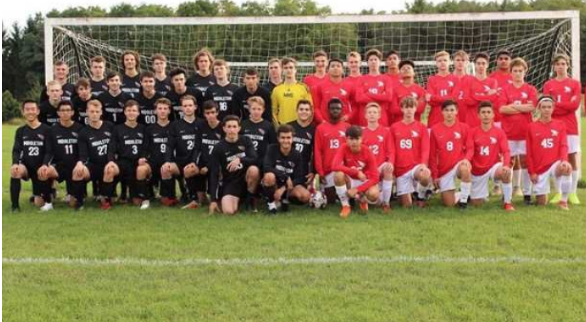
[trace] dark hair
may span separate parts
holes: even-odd
[[[132,55],[135,59],[136,66],[135,67],[138,72],[140,69],[140,56],[138,52],[137,51],[129,50],[125,50],[121,56],[121,65],[125,70],[124,57],[128,55]]]
[[[400,59],[400,55],[398,51],[393,49],[392,49],[388,51],[384,57],[385,57],[385,59],[392,55],[395,55],[399,57]]]
[[[501,55],[505,55],[511,57],[512,57],[512,52],[508,49],[504,48],[504,49],[499,50],[497,54],[497,58],[501,56]]]
[[[57,110],[60,110],[62,106],[68,106],[73,110],[74,108],[72,102],[67,100],[63,100],[61,101],[60,101],[57,107]]]
[[[319,50],[314,53],[313,54],[313,59],[317,58],[318,57],[326,57],[326,59],[328,58],[328,54],[323,50]]]
[[[454,100],[450,99],[446,99],[442,104],[441,109],[443,110],[448,107],[454,105],[458,110],[458,106],[457,104]]]
[[[119,73],[114,71],[110,72],[106,75],[106,80],[107,82],[111,80],[111,79],[115,77],[120,77],[118,78],[122,79]]]
[[[377,49],[371,49],[367,51],[365,55],[367,61],[369,58],[369,57],[374,55],[375,56],[379,58],[380,61],[382,58],[382,53]]]
[[[140,82],[142,82],[144,78],[150,78],[155,79],[155,74],[153,72],[149,71],[144,71],[146,72],[142,72],[139,77]]]
[[[21,110],[24,110],[25,105],[28,104],[35,104],[36,107],[39,108],[37,101],[31,99],[27,99],[23,101],[21,105]]]
[[[350,126],[346,131],[346,137],[349,138],[357,139],[361,137],[362,137],[362,128],[358,126],[354,125],[355,126]]]
[[[170,100],[164,97],[157,99],[154,105],[156,107],[160,104],[168,105],[170,108],[172,105],[172,104]]]
[[[86,78],[81,78],[76,82],[75,87],[76,90],[80,88],[81,87],[86,88],[90,88],[91,86],[90,81]]]
[[[182,74],[185,76],[187,76],[187,73],[184,69],[180,68],[174,68],[176,69],[172,69],[169,74],[169,79],[173,79],[176,76]]]
[[[399,64],[399,69],[401,69],[404,65],[408,65],[412,66],[413,69],[415,69],[415,63],[411,60],[402,60]]]
[[[128,100],[125,104],[123,110],[123,111],[127,111],[125,110],[130,107],[135,106],[140,110],[140,106],[138,102],[134,100]]]
[[[216,102],[212,100],[208,100],[203,103],[203,108],[202,106],[203,111],[205,111],[213,109],[216,111],[218,110],[218,106]]]
[[[476,59],[482,58],[488,61],[487,62],[491,61],[490,60],[490,55],[486,52],[478,52],[474,57],[473,61],[475,62],[478,60]]]
[[[338,103],[342,105],[343,105],[343,103],[339,98],[335,97],[331,99],[328,102],[328,110],[329,108],[332,104]]]
[[[227,117],[226,115],[222,121],[222,126],[224,126],[230,121],[236,121],[240,127],[240,118],[238,116],[234,115],[227,115]]]
[[[294,134],[295,132],[292,126],[287,124],[282,124],[284,125],[280,125],[277,130],[277,136],[278,136],[282,133],[290,133]]]
[[[492,109],[493,109],[493,105],[492,102],[488,101],[481,101],[479,104],[478,109],[479,113],[482,108],[488,107]]]
[[[247,75],[250,76],[256,76],[258,75],[258,71],[254,68],[248,68],[244,71],[243,76],[243,77]]]
[[[311,109],[311,107],[313,107],[312,103],[308,100],[304,99],[302,99],[298,101],[296,108],[296,110],[299,109],[300,105],[309,105]]]
[[[343,67],[344,62],[341,59],[337,58],[331,58],[328,63],[328,68],[330,67],[332,63],[337,62],[341,64]]]

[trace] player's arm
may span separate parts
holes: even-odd
[[[378,172],[378,168],[373,153],[368,150],[365,170],[364,174],[366,175],[367,179],[364,183],[357,187],[357,191],[361,193],[366,191],[376,184],[378,184],[380,176]]]
[[[115,127],[112,134],[108,147],[108,161],[111,162],[116,160],[116,156],[118,145],[118,137],[119,127]]]
[[[439,93],[440,90],[437,87],[436,80],[433,76],[428,79],[427,93],[429,94],[429,100],[430,104],[438,105],[442,104],[445,100],[449,99],[449,97],[445,96],[442,97]]]
[[[427,129],[422,125],[421,149],[421,163],[426,164],[426,166],[429,162],[430,144],[430,140],[429,135]]]
[[[533,176],[537,174],[536,171],[534,162],[535,152],[533,146],[533,139],[534,141],[532,127],[531,125],[526,133],[526,163],[529,174]]]
[[[322,104],[323,100],[322,95],[322,85],[320,85],[315,87],[312,91],[312,96],[314,104],[314,117],[316,121],[316,124],[321,124],[324,120],[324,116],[321,109]]]
[[[306,178],[303,174],[307,173],[307,164],[304,163],[306,162],[302,162],[302,157],[300,153],[297,153],[298,157],[295,161],[295,166],[292,177],[293,185],[293,186],[300,185],[304,185],[306,182]]]
[[[472,129],[468,128],[466,132],[466,136],[465,149],[466,153],[465,154],[465,159],[467,159],[471,163],[474,155],[474,142],[473,133]]]
[[[19,127],[21,128],[18,128],[15,135],[13,148],[12,151],[12,165],[18,164],[22,161],[21,160],[23,154],[23,150],[22,141],[23,140],[22,136],[23,127]]]
[[[426,97],[427,93],[425,89],[421,87],[419,87],[418,98],[418,103],[416,113],[416,115],[422,115],[426,109],[427,105]],[[396,99],[398,100],[394,103],[397,104],[398,109],[400,110],[400,103],[398,99]]]
[[[344,173],[349,176],[356,178],[358,175],[360,171],[354,168],[347,167],[344,163],[344,155],[346,152],[346,145],[344,144],[337,150],[333,160],[332,169],[334,171],[340,171]]]
[[[276,158],[276,151],[279,147],[276,145],[269,145],[269,146],[265,155],[263,159],[263,170],[265,173],[268,172],[275,174],[275,176],[277,176],[277,172],[275,168]]]
[[[222,149],[216,147],[210,157],[209,174],[208,178],[209,187],[211,194],[210,196],[213,202],[217,202],[220,198],[219,193],[219,178],[221,173],[220,169],[221,163],[220,159],[223,153]]]
[[[263,113],[262,118],[273,124],[273,128],[275,124],[272,118],[273,114],[272,109],[272,100],[269,93],[268,95],[264,95],[263,98],[265,101],[265,110]]]
[[[436,133],[432,127],[429,142],[429,168],[431,172],[433,180],[434,179],[438,179],[438,160],[437,162],[438,145],[436,141]],[[422,139],[422,144],[423,142],[423,137]]]
[[[245,140],[245,157],[240,159],[240,161],[243,165],[243,166],[247,167],[256,163],[258,158],[256,151],[253,144],[251,140]]]
[[[510,150],[508,145],[508,141],[506,135],[501,130],[501,134],[498,139],[499,141],[500,153],[502,156],[502,161],[504,166],[509,167],[511,163],[511,159]]]
[[[43,160],[43,165],[46,165],[45,166],[50,164],[54,157],[54,153],[56,145],[54,135],[52,130],[48,131],[48,135],[45,136],[44,140],[44,144],[46,148],[45,150],[45,154]]]
[[[275,87],[271,95],[272,110],[273,116],[272,114],[273,120],[273,124],[278,125],[280,124],[278,117],[279,111],[280,109],[278,96],[279,94],[279,90]]]
[[[561,131],[559,135],[560,145],[559,150],[559,154],[561,158],[562,161],[568,161],[568,151],[567,136],[567,132],[565,126],[563,126]]]
[[[173,159],[177,140],[176,131],[176,126],[173,126],[179,123],[173,123],[175,124],[171,124],[171,128],[169,132],[168,143],[167,149],[164,156],[165,163],[169,163],[173,162],[174,158]]]
[[[395,141],[395,137],[393,132],[392,129],[389,130],[387,146],[388,148],[388,160],[394,167],[396,160],[396,156]]]
[[[89,155],[87,137],[85,131],[81,130],[79,136],[78,141],[79,161],[80,162],[84,164],[86,164],[87,163],[89,159]]]
[[[322,156],[321,152],[322,154],[323,145],[322,138],[321,127],[318,126],[315,133],[314,150],[314,166],[316,171],[319,175],[323,177],[325,175],[323,167]]]

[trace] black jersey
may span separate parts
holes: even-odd
[[[209,163],[209,186],[211,193],[212,200],[216,201],[220,198],[219,189],[220,180],[224,183],[240,180],[245,180],[246,171],[250,165],[254,165],[257,159],[257,154],[251,141],[246,137],[239,137],[237,141],[232,143],[223,139],[215,147]],[[235,172],[229,172],[227,165],[237,158],[240,159],[241,166]]]
[[[275,87],[279,85],[280,84],[275,84],[270,81],[268,81],[261,86],[266,89],[272,94],[273,91]]]
[[[184,93],[178,93],[174,90],[169,91],[165,97],[171,101],[172,109],[171,120],[179,120],[183,118],[183,113],[181,107],[181,98],[186,95],[190,95],[196,97],[198,107],[196,113],[197,116],[202,117],[203,115],[202,109],[203,99],[203,94],[199,90],[192,88],[188,87]]]
[[[99,81],[95,81],[90,79],[90,85],[92,94],[96,97],[109,90],[109,88],[105,79],[105,78]]]
[[[160,94],[161,96],[165,96],[171,89],[172,88],[170,80],[168,76],[163,80],[160,80],[156,78],[155,79],[155,88],[156,92]]]
[[[238,88],[237,85],[230,83],[222,87],[221,85],[215,84],[209,87],[206,92],[204,96],[204,100],[212,100],[217,103],[218,107],[218,118],[221,122],[225,116],[230,115],[236,115],[232,97]]]
[[[301,154],[294,149],[293,148],[287,156],[283,154],[278,144],[271,144],[268,148],[263,163],[263,172],[270,172],[274,174],[280,182],[284,182],[290,177],[294,185],[304,184],[306,180],[305,177],[307,171],[305,162],[303,162]]]
[[[167,151],[169,148],[169,142],[170,130],[172,126],[172,123],[168,123],[166,126],[162,126],[158,123],[150,125],[146,127],[145,134],[147,156],[148,160],[155,164],[161,164],[165,162],[165,158]],[[154,168],[153,171],[157,171]]]
[[[293,148],[297,151],[301,153],[303,162],[306,164],[306,168],[308,171],[313,173],[313,160],[314,142],[316,127],[313,123],[303,128],[297,121],[293,121],[287,124],[292,126],[294,130],[293,141]]]
[[[141,89],[140,78],[140,74],[135,75],[137,76],[132,77],[128,76],[129,75],[124,74],[122,79],[121,90],[132,98],[134,98],[140,93]]]
[[[216,79],[212,72],[207,76],[202,76],[196,72],[188,78],[186,82],[186,86],[199,90],[202,93],[206,93],[207,89],[211,86],[215,84],[216,84]]]
[[[77,96],[75,85],[70,83],[66,83],[62,85],[62,89],[63,93],[61,99],[61,100],[65,101],[69,101],[73,97]],[[49,100],[49,98],[47,92],[47,87],[45,84],[41,90],[39,103],[40,102],[42,103]]]
[[[49,100],[42,102],[39,107],[40,109],[39,120],[40,122],[49,126],[53,126],[53,125],[58,123],[59,121],[59,117],[57,113],[58,106],[53,106],[50,102]]]
[[[266,153],[266,150],[269,144],[273,144],[277,142],[275,130],[272,124],[266,120],[256,123],[249,119],[242,122],[242,125],[240,134],[247,137],[251,140],[256,152],[257,156],[259,157],[255,164],[262,167],[262,162],[263,158]]]
[[[155,111],[155,102],[159,99],[163,97],[160,93],[156,92],[154,94],[150,99],[146,97],[142,91],[136,97],[135,95],[135,100],[139,103],[140,113],[138,120],[139,124],[150,125],[156,123],[157,117]]]
[[[199,167],[208,167],[209,161],[215,147],[222,139],[224,135],[221,124],[222,123],[218,123],[216,127],[212,128],[206,121],[199,127],[198,145],[200,152],[199,158],[197,163]]]
[[[233,98],[234,106],[234,113],[240,117],[243,120],[249,119],[250,115],[248,102],[247,101],[250,97],[255,96],[260,96],[265,102],[265,110],[262,116],[266,121],[272,122],[273,115],[272,117],[271,98],[270,93],[266,88],[258,87],[254,93],[250,93],[245,86],[238,88],[234,94]]]
[[[114,124],[122,124],[125,122],[124,107],[125,103],[132,98],[129,95],[121,91],[117,96],[113,96],[108,90],[98,97],[103,106],[102,108],[103,114],[102,118]]]
[[[99,128],[95,128],[90,125],[86,126],[80,131],[79,138],[79,158],[81,162],[86,163],[90,162],[91,163],[101,165],[105,165],[108,161],[108,147],[111,139],[114,126],[111,122],[103,121],[101,126]]]
[[[15,135],[14,144],[12,152],[12,164],[23,164],[31,168],[36,169],[43,164],[46,153],[50,153],[50,146],[49,141],[50,131],[50,127],[41,123],[38,127],[34,129],[27,125],[24,125],[18,128]]]
[[[79,96],[72,98],[72,102],[75,112],[75,121],[83,125],[88,125],[89,121],[87,114],[87,103],[91,100],[98,98],[92,95],[89,99],[85,101]]]
[[[71,126],[67,127],[63,126],[60,122],[53,126],[52,126],[49,132],[49,143],[51,147],[50,149],[51,153],[46,153],[44,164],[64,164],[69,167],[73,168],[79,159],[79,147],[78,143],[79,135],[83,127],[80,123],[74,122]]]
[[[108,157],[109,161],[119,160],[121,159],[135,161],[146,156],[145,133],[145,128],[143,124],[138,124],[134,127],[130,127],[125,124],[119,124],[114,127],[112,138],[110,141],[108,149]]]
[[[205,121],[198,119],[191,123],[181,119],[182,120],[174,121],[170,129],[169,142],[169,148],[166,155],[166,161],[171,162],[173,161],[173,152],[174,154],[174,158],[177,163],[181,165],[187,164],[193,162],[197,159],[199,152],[199,147],[197,146],[199,133],[199,128]]]

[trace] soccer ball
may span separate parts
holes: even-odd
[[[327,203],[327,199],[323,192],[319,191],[315,191],[311,196],[309,203],[310,207],[317,209],[323,209],[326,207]]]

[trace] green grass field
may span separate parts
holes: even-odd
[[[57,211],[42,215],[24,200],[30,195],[30,186],[25,183],[22,198],[23,213],[9,213],[9,170],[14,126],[3,126],[3,211],[2,318],[6,321],[307,321],[586,321],[586,206],[573,207],[570,212],[562,212],[551,206],[541,209],[521,205],[519,198],[515,198],[517,211],[512,214],[503,213],[496,199],[481,208],[464,212],[444,209],[436,203],[423,210],[395,209],[389,216],[374,210],[366,216],[354,214],[346,221],[339,220],[337,206],[317,212],[296,206],[291,213],[274,217],[244,213],[235,217],[209,216],[204,210],[192,211],[156,207],[144,213],[133,207],[116,205],[112,211],[104,212],[92,204],[79,214],[69,210],[61,203],[56,203]],[[580,189],[580,198],[586,204],[586,190]]]

